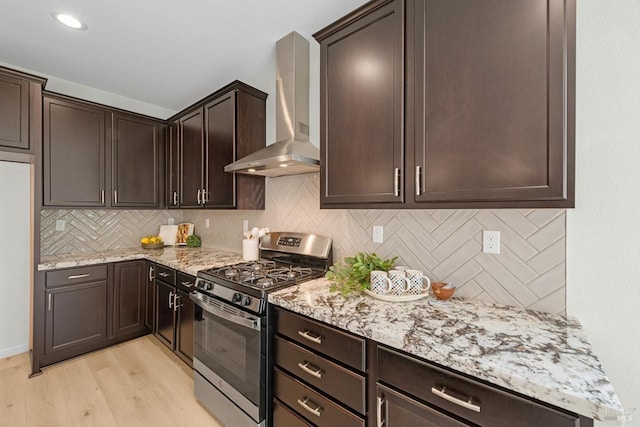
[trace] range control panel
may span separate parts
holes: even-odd
[[[282,246],[299,247],[301,243],[302,239],[300,238],[291,237],[285,236],[280,236],[278,239],[277,244]]]

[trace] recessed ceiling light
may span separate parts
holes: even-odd
[[[254,172],[257,170],[253,168],[251,168],[247,170],[249,171],[247,172]]]
[[[284,164],[280,164],[279,166],[284,168],[289,166],[289,164],[283,163]]]
[[[63,12],[53,12],[52,17],[57,21],[63,24],[68,27],[78,30],[85,30],[89,27],[85,23],[81,21],[77,18],[67,13]]]

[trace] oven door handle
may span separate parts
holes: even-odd
[[[229,321],[236,324],[253,330],[260,331],[261,327],[259,319],[253,318],[246,318],[234,315],[225,311],[212,307],[203,302],[198,299],[196,292],[192,292],[189,297],[197,306],[201,308],[205,311],[215,316]]]

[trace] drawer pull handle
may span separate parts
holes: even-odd
[[[303,361],[305,362],[300,362],[298,363],[298,367],[307,373],[319,379],[323,378],[322,377],[322,370],[309,363],[308,361]]]
[[[446,393],[446,387],[443,386],[441,390],[434,387],[431,388],[432,393],[448,401],[457,405],[476,412],[480,412],[480,405],[474,404],[470,396],[466,401],[450,395]]]
[[[169,276],[169,274],[164,272],[159,272],[158,274],[161,276],[165,278]]]
[[[400,178],[400,169],[395,167],[394,172],[394,196],[398,197],[400,194],[400,182],[399,184]]]
[[[305,397],[304,396],[304,400],[298,399],[297,398],[297,403],[307,411],[316,416],[319,417],[321,416],[321,406],[316,403]],[[308,402],[312,403],[315,407],[315,408],[309,407]]]
[[[308,340],[318,344],[322,344],[322,337],[320,334],[314,333],[308,330],[304,330],[306,331],[298,331],[298,334]],[[310,335],[313,333],[315,335]]]
[[[84,274],[72,275],[68,276],[68,279],[76,279],[89,277],[90,275],[91,274],[88,273]]]
[[[153,267],[149,267],[149,282],[152,282],[154,279],[154,269]]]
[[[181,281],[181,284],[186,287],[189,288],[193,287],[194,285],[194,284],[188,281]]]
[[[173,308],[172,299],[174,299],[174,293],[170,291],[168,301],[168,305],[169,309]],[[174,302],[175,304],[175,299]]]

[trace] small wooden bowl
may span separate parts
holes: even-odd
[[[455,287],[447,288],[443,287],[449,284],[447,283],[437,282],[432,284],[432,288],[433,292],[437,299],[445,301],[449,299],[454,295],[456,289]],[[434,284],[436,285],[434,288]]]
[[[164,247],[164,242],[160,242],[158,243],[151,243],[147,244],[141,243],[142,248],[145,249],[159,249]]]

